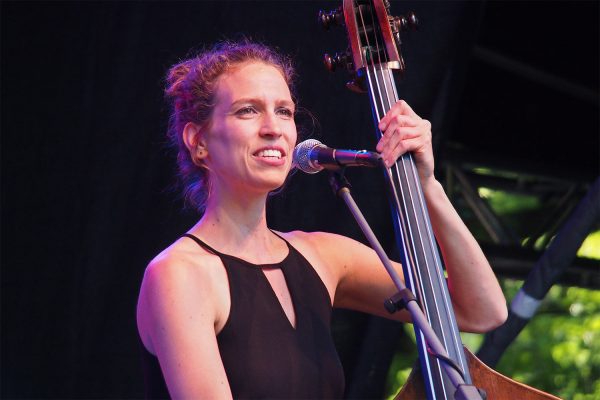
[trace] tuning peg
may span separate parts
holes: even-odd
[[[341,26],[344,24],[343,11],[341,6],[336,9],[328,12],[326,11],[320,10],[318,14],[318,20],[321,24],[324,29],[327,30],[332,26]]]
[[[401,16],[400,19],[400,27],[402,31],[416,31],[418,28],[419,22],[417,17],[415,13],[411,11],[406,15],[408,16]]]
[[[324,56],[324,63],[327,69],[331,72],[333,72],[340,67],[344,67],[349,70],[353,70],[353,65],[351,56],[347,53],[337,53],[333,56],[326,54]]]
[[[346,87],[353,92],[360,94],[366,93],[365,83],[363,78],[357,77],[346,83]]]
[[[401,31],[417,31],[419,23],[415,13],[411,12],[406,16],[390,17],[391,27],[393,32],[397,33]]]

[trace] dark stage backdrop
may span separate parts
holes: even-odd
[[[295,57],[298,69],[300,105],[312,111],[319,123],[313,124],[305,117],[305,131],[332,147],[374,148],[374,137],[368,99],[345,90],[345,73],[329,74],[321,66],[322,53],[345,49],[345,37],[340,29],[325,34],[316,23],[316,11],[338,5],[331,2],[203,2],[1,2],[2,231],[1,390],[2,398],[140,398],[143,393],[135,315],[137,293],[147,262],[197,221],[197,214],[182,210],[182,202],[170,187],[174,172],[174,157],[165,144],[167,112],[162,93],[164,71],[193,49],[220,39],[247,36],[272,44]],[[422,20],[421,31],[405,35],[404,55],[409,69],[398,91],[418,113],[433,122],[436,148],[448,137],[467,138],[453,132],[471,49],[477,37],[482,7],[480,2],[393,2],[393,14],[415,10]],[[285,192],[270,201],[270,223],[274,229],[328,230],[364,240],[342,203],[331,194],[324,174],[308,176],[296,175]],[[391,250],[393,241],[386,197],[379,171],[351,171],[356,198],[385,246]],[[369,319],[341,311],[335,317],[334,330],[350,385],[366,378],[355,374]],[[394,350],[397,340],[391,340],[389,352]]]

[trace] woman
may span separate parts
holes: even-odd
[[[179,170],[187,184],[186,198],[204,212],[196,225],[148,264],[138,302],[138,328],[147,353],[153,396],[167,395],[160,373],[172,398],[340,398],[343,394],[343,373],[328,329],[332,307],[348,308],[388,317],[380,302],[396,290],[373,250],[349,238],[322,232],[273,232],[266,225],[265,205],[268,194],[283,184],[290,170],[297,133],[294,120],[295,104],[291,91],[293,71],[288,60],[262,44],[227,42],[171,68],[166,93],[173,105],[170,134],[178,149]],[[377,147],[389,167],[406,150],[414,153],[432,222],[447,265],[450,291],[460,329],[481,333],[503,323],[507,312],[502,292],[480,248],[457,215],[434,176],[430,124],[418,116],[405,102],[399,101],[380,122],[379,127],[384,134]],[[406,322],[409,318],[404,311],[393,317]]]

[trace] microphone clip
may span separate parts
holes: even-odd
[[[332,190],[335,196],[339,196],[341,191],[345,189],[346,190],[351,191],[351,185],[348,180],[345,176],[346,167],[341,166],[337,169],[333,169],[329,170],[329,176],[328,180]]]

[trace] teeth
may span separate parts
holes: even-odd
[[[261,150],[257,155],[257,156],[262,157],[274,157],[280,159],[281,157],[281,152],[278,150],[272,149],[268,149],[266,150]]]

